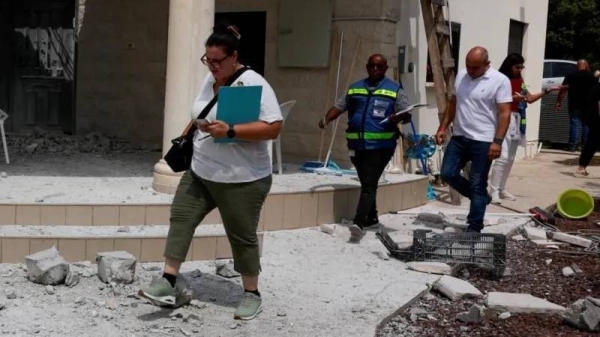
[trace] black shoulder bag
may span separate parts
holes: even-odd
[[[175,172],[180,172],[188,170],[190,167],[193,154],[193,141],[195,132],[198,128],[193,120],[183,135],[171,140],[172,145],[170,149],[164,157],[164,159],[172,170]],[[218,97],[217,93],[213,98],[201,112],[196,119],[204,119],[217,102]],[[241,75],[250,68],[244,67],[235,72],[231,78],[225,84],[225,86],[229,86]]]

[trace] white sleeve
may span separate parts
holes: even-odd
[[[502,75],[502,79],[499,87],[496,93],[496,98],[495,96],[496,102],[497,104],[504,103],[511,103],[513,102],[512,93],[512,89],[511,84],[507,76]]]
[[[272,123],[278,121],[282,121],[283,118],[277,98],[274,91],[267,81],[263,79],[262,88],[261,106],[261,110],[259,116],[259,120],[263,121],[267,123]]]

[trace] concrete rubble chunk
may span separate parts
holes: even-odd
[[[238,272],[234,270],[234,266],[233,261],[229,261],[228,263],[222,263],[217,265],[216,267],[216,271],[217,275],[227,278],[234,278],[242,276]]]
[[[415,322],[419,320],[427,320],[429,316],[428,312],[426,310],[419,308],[412,308],[409,313],[409,314],[411,321]]]
[[[445,218],[444,214],[440,213],[420,212],[417,216],[417,220],[424,222],[426,222],[438,224],[445,222]]]
[[[573,263],[571,266],[571,267],[575,273],[580,274],[578,273],[583,273],[583,271],[577,264]]]
[[[502,320],[503,320],[507,319],[511,317],[511,313],[509,312],[504,312],[502,313],[497,317]]]
[[[17,297],[17,295],[15,291],[11,290],[8,290],[4,293],[6,293],[6,298],[10,300],[16,299]]]
[[[579,246],[584,248],[588,248],[592,245],[592,241],[588,239],[581,237],[573,235],[571,235],[559,232],[555,232],[557,233],[551,233],[551,238],[555,240],[568,243],[572,245]]]
[[[474,304],[467,312],[463,312],[459,313],[456,317],[456,319],[464,323],[477,323],[481,322],[482,318],[481,312],[481,308],[475,305]]]
[[[445,275],[440,278],[434,285],[434,289],[435,289],[449,298],[454,301],[455,301],[464,297],[482,297],[483,295],[478,289],[468,282],[451,276]]]
[[[547,240],[548,238],[545,230],[538,228],[530,226],[524,226],[525,234],[526,237],[530,240]]]
[[[535,297],[529,294],[510,293],[498,292],[490,292],[487,297],[486,302],[487,307],[501,311],[507,311],[511,313],[563,313],[566,309],[566,308],[543,299]]]
[[[520,235],[514,235],[511,239],[515,241],[522,241],[527,240],[526,238],[519,234]]]
[[[419,272],[434,274],[443,275],[451,275],[452,269],[448,264],[437,262],[408,262],[407,265],[408,269],[413,270]]]
[[[70,271],[67,275],[65,281],[65,285],[69,287],[73,287],[78,284],[80,280],[80,276],[77,274]]]
[[[334,224],[321,224],[320,227],[321,232],[331,235],[333,235],[335,231],[336,227],[336,225]]]
[[[566,277],[570,277],[574,275],[575,273],[571,267],[564,267],[562,270],[562,274]]]
[[[589,297],[585,299],[580,299],[569,306],[562,316],[564,321],[580,329],[590,331],[600,331],[600,300]]]
[[[69,265],[59,253],[54,245],[52,248],[42,251],[36,253],[25,257],[25,260],[27,268],[27,276],[30,281],[45,285],[55,285],[63,283],[70,269]]]
[[[102,282],[107,283],[111,282],[129,284],[133,282],[135,277],[135,272],[137,260],[132,254],[124,251],[117,251],[113,252],[103,252],[97,254],[96,262],[98,263],[98,276]]]
[[[566,247],[570,246],[568,243],[545,239],[546,240],[530,240],[537,246],[543,248],[548,248],[552,246],[562,247]]]

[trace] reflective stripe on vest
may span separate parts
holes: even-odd
[[[389,90],[383,89],[379,89],[375,91],[374,90],[373,94],[387,97],[394,99],[398,98],[397,97],[397,92],[396,92]]]
[[[394,137],[395,133],[393,132],[365,132],[363,135],[363,139],[368,140],[386,140],[391,139]],[[357,132],[347,132],[345,137],[349,140],[358,140],[359,138],[359,133]]]
[[[527,120],[524,118],[522,119],[521,120],[521,125],[526,125],[527,124]]]
[[[357,95],[368,95],[368,93],[367,89],[357,88],[353,88],[355,89],[349,89],[347,94],[348,96]]]

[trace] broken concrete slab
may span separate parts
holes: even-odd
[[[456,317],[456,319],[464,323],[477,323],[481,322],[482,318],[481,309],[479,306],[473,305],[467,312],[463,312],[459,313]]]
[[[452,267],[445,263],[435,262],[408,262],[407,265],[408,269],[420,272],[432,274],[443,275],[452,275]]]
[[[526,224],[521,221],[519,222],[505,222],[500,224],[489,226],[484,227],[481,233],[488,234],[502,234],[507,237],[513,236],[516,233]]]
[[[33,282],[48,285],[55,285],[63,283],[70,269],[70,267],[66,260],[62,257],[54,245],[52,248],[27,256],[26,256],[25,260],[27,268],[27,278]]]
[[[523,228],[525,232],[525,236],[530,240],[546,240],[548,239],[546,230],[535,227],[529,226],[524,226]]]
[[[494,292],[490,292],[487,297],[486,302],[487,307],[493,309],[501,311],[507,311],[513,313],[563,313],[566,309],[566,308],[543,299],[535,297],[529,294]]]
[[[569,306],[562,316],[564,321],[582,330],[595,331],[600,331],[600,305],[600,300],[596,300],[590,297],[578,300]]]
[[[113,282],[127,284],[133,283],[135,276],[135,272],[137,260],[133,255],[125,251],[117,251],[113,252],[103,252],[97,254],[96,262],[98,263],[98,276],[102,282],[107,283]]]
[[[573,235],[571,235],[559,232],[554,232],[556,233],[550,233],[550,238],[559,241],[564,242],[585,248],[589,248],[592,244],[592,240]]]
[[[434,289],[435,289],[449,298],[454,301],[458,300],[464,297],[474,297],[472,298],[482,297],[483,295],[478,289],[468,282],[451,276],[445,275],[440,278],[434,285]]]
[[[543,239],[545,240],[541,240],[535,239],[537,240],[530,240],[537,246],[543,248],[548,248],[552,246],[561,247],[566,247],[570,246],[570,244],[563,242],[553,240]]]

